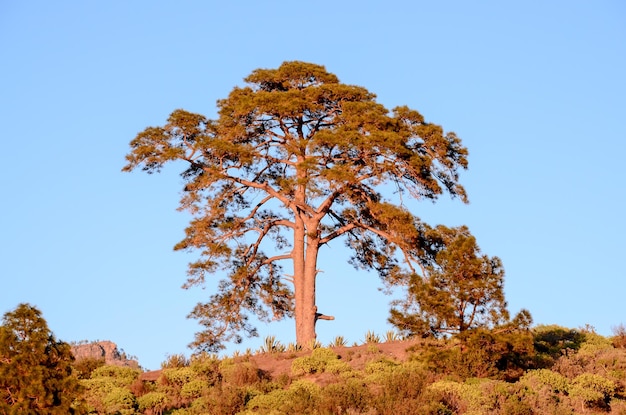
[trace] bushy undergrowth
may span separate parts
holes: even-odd
[[[554,326],[544,326],[531,331],[500,333],[478,330],[451,339],[414,341],[408,360],[400,361],[378,351],[359,353],[359,359],[346,352],[343,359],[333,348],[317,348],[292,360],[290,371],[273,377],[258,367],[251,355],[220,359],[212,355],[202,355],[189,359],[179,356],[169,357],[157,381],[140,381],[138,370],[102,365],[82,365],[79,372],[91,414],[201,415],[250,414],[284,415],[291,414],[332,415],[487,414],[504,415],[626,413],[626,349],[614,338],[606,338],[587,330],[572,330]]]

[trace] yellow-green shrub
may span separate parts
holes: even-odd
[[[319,348],[313,350],[310,356],[306,356],[294,359],[291,369],[292,374],[296,376],[324,372],[329,363],[338,361],[338,357],[335,352],[328,348]]]

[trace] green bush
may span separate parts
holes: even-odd
[[[124,386],[129,385],[138,377],[141,372],[139,369],[135,369],[127,367],[123,367],[111,365],[105,365],[97,368],[91,373],[91,379],[104,378],[108,378],[112,380],[116,385],[120,386]]]
[[[162,375],[169,383],[174,384],[181,386],[186,383],[187,383],[196,377],[196,373],[189,367],[179,367],[173,368],[163,369]]]
[[[611,381],[599,375],[589,373],[585,373],[577,377],[572,381],[572,385],[569,391],[570,395],[575,398],[579,398],[583,402],[584,406],[589,407],[608,408],[608,404],[611,398],[614,394],[616,390],[616,385]]]
[[[538,355],[537,363],[543,368],[548,368],[562,355],[574,352],[579,349],[585,338],[585,334],[577,330],[570,329],[555,325],[549,325],[545,326],[538,326],[533,329],[534,347]]]
[[[296,376],[303,375],[312,374],[320,372],[321,373],[324,369],[327,364],[316,359],[311,356],[307,356],[305,357],[297,358],[292,362],[291,371],[292,375]]]
[[[520,383],[527,386],[533,390],[538,390],[544,387],[548,387],[552,393],[559,393],[564,394],[568,392],[570,385],[568,379],[560,374],[547,369],[530,370],[520,378]]]
[[[128,389],[120,387],[115,387],[108,393],[106,395],[103,400],[104,407],[107,414],[131,415],[135,414],[136,402],[135,396]]]
[[[322,413],[334,414],[335,413],[364,413],[370,404],[372,397],[367,385],[365,382],[353,379],[348,379],[340,383],[330,384],[321,390],[320,398],[319,411]]]
[[[150,411],[151,413],[160,414],[167,405],[167,397],[165,393],[153,391],[141,396],[137,398],[137,403],[139,410],[143,412]]]
[[[337,361],[338,361],[338,356],[335,352],[328,348],[318,348],[313,350],[310,356],[306,356],[294,359],[292,363],[291,372],[295,376],[318,373],[323,373],[328,365]]]
[[[467,408],[468,411],[479,411],[482,409],[488,409],[487,405],[487,401],[481,390],[480,385],[475,384],[461,383],[450,381],[439,381],[430,385],[429,389],[440,393],[445,396],[447,396],[449,401],[454,401],[459,402],[454,406]]]
[[[351,366],[347,363],[343,361],[339,360],[332,360],[327,363],[325,368],[325,372],[335,374],[333,375],[338,375],[344,373],[346,373],[352,371],[352,370]]]
[[[200,379],[196,379],[182,385],[180,392],[181,397],[185,399],[194,399],[200,397],[205,389],[209,386],[207,385],[206,381]]]

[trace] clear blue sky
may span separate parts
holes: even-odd
[[[182,108],[214,117],[215,104],[255,68],[274,68],[287,59],[321,63],[344,82],[369,88],[387,108],[406,104],[461,137],[470,152],[470,168],[461,178],[469,193],[470,205],[444,198],[437,204],[416,203],[414,213],[433,224],[468,225],[486,254],[501,257],[506,269],[506,293],[511,312],[529,308],[537,324],[556,324],[576,328],[588,323],[607,336],[613,326],[626,322],[625,220],[626,86],[626,4],[622,1],[396,1],[236,1],[4,1],[0,1],[0,119],[1,123],[0,314],[25,301],[40,307],[56,336],[66,341],[109,339],[139,359],[144,368],[155,369],[169,354],[190,352],[186,348],[198,326],[185,315],[213,289],[182,291],[187,263],[196,256],[171,250],[182,237],[189,216],[176,211],[182,182],[173,168],[154,176],[120,173],[130,140],[148,125],[162,125],[172,109]],[[377,291],[378,277],[354,270],[346,264],[347,254],[338,248],[323,252],[318,290],[319,311],[336,316],[335,322],[319,322],[318,338],[325,344],[338,335],[359,343],[369,329],[382,334],[391,328],[386,322],[389,298]],[[247,341],[240,348],[258,348],[264,335],[276,335],[284,344],[294,340],[293,321],[259,326],[261,338]]]

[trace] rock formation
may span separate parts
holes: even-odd
[[[77,361],[87,359],[104,360],[105,364],[127,367],[138,368],[139,366],[137,360],[131,358],[124,352],[119,350],[116,344],[110,341],[96,341],[94,342],[72,344],[71,348],[74,356]]]

